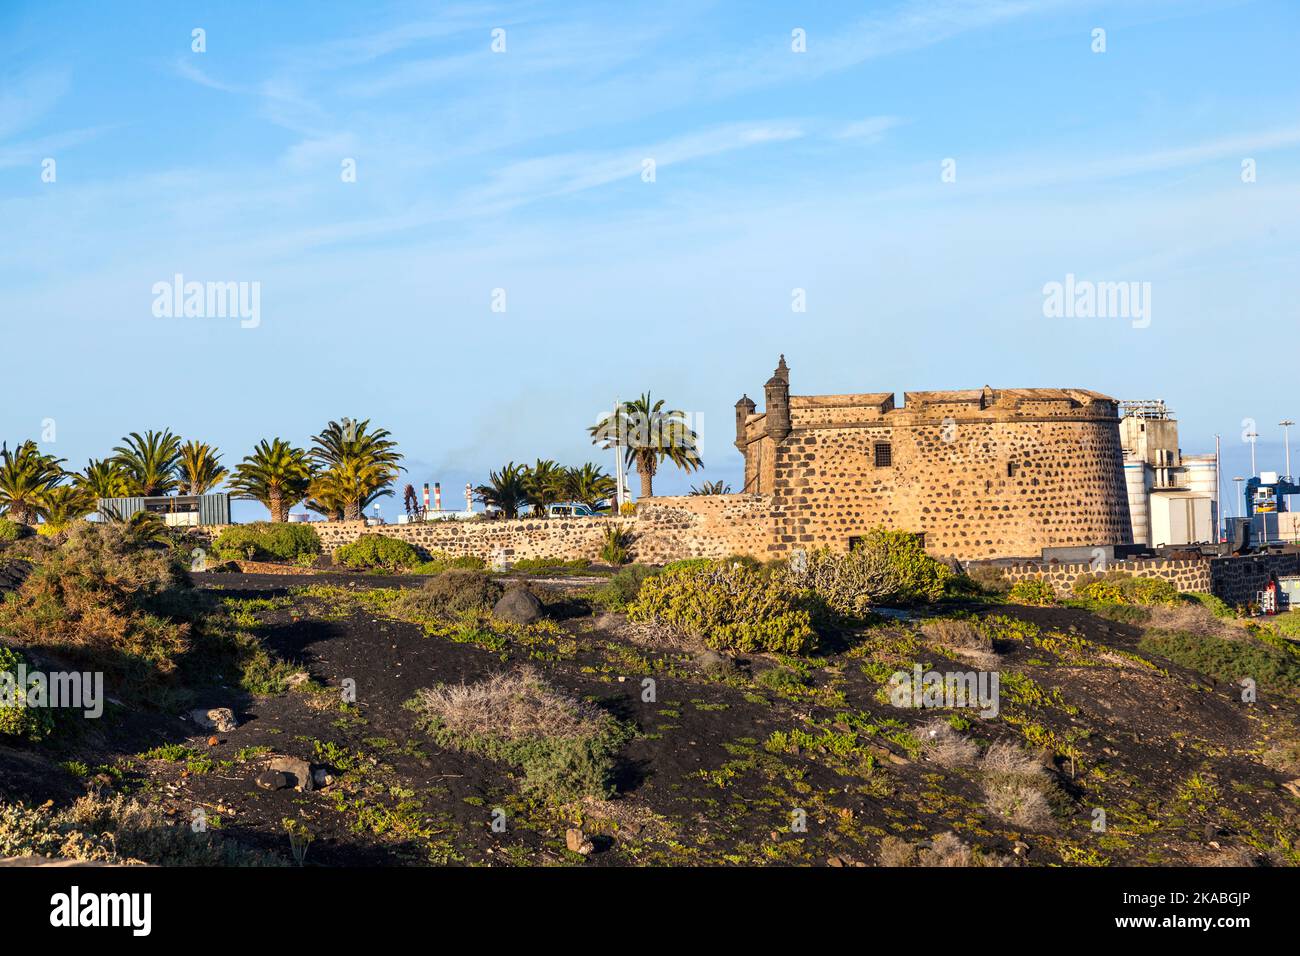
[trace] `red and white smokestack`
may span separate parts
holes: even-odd
[[[423,498],[425,511],[428,512],[430,503],[430,492],[428,483],[423,483]]]
[[[435,511],[442,511],[440,483],[435,482],[434,486],[435,504]]]

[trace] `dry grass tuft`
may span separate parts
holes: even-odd
[[[914,734],[920,743],[922,753],[932,762],[949,769],[973,765],[978,755],[978,748],[975,743],[964,737],[943,718],[935,718],[915,729]]]
[[[485,735],[511,742],[546,738],[573,739],[595,736],[603,729],[604,715],[598,708],[555,691],[531,666],[513,672],[496,674],[486,680],[471,684],[442,685],[422,690],[417,695],[414,708],[449,734],[461,737]]]
[[[1051,781],[1042,763],[1014,744],[999,741],[989,747],[981,762],[981,769],[984,775],[984,789],[986,804],[992,813],[1018,826],[1039,829],[1051,824],[1052,816],[1048,794],[1051,788]]]

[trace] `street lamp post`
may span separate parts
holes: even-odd
[[[1239,510],[1239,517],[1245,517],[1244,499],[1242,489],[1242,483],[1245,479],[1241,476],[1237,476],[1232,479],[1237,485],[1237,498]]]
[[[1256,441],[1258,437],[1258,433],[1252,429],[1250,432],[1246,433],[1245,437],[1249,441],[1251,449],[1251,473],[1252,477],[1258,475],[1256,463]]]
[[[1290,481],[1292,477],[1289,448],[1289,427],[1296,424],[1294,420],[1284,419],[1279,423],[1284,429],[1285,463],[1287,480]]]

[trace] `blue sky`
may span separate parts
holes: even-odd
[[[1300,76],[1294,66],[1300,7],[1290,2],[1017,0],[787,4],[703,3],[87,4],[10,0],[0,5],[0,301],[5,359],[0,435],[12,443],[56,426],[45,447],[79,467],[131,430],[164,427],[218,444],[231,464],[265,436],[304,442],[330,418],[367,417],[391,429],[407,456],[410,482],[440,480],[453,507],[464,483],[509,460],[609,461],[587,443],[585,428],[610,401],[649,389],[701,421],[705,474],[662,474],[655,490],[680,493],[702,477],[740,483],[731,407],[743,391],[758,398],[779,352],[788,356],[794,393],[1067,385],[1169,402],[1181,419],[1184,451],[1212,451],[1215,432],[1224,435],[1225,475],[1248,473],[1242,419],[1258,423],[1260,467],[1281,467],[1279,419],[1300,416],[1289,349],[1295,340],[1300,188]],[[260,282],[260,320],[154,317],[152,286],[179,273],[188,280]],[[1043,286],[1066,278],[1151,283],[1151,320],[1044,317]],[[792,311],[792,289],[805,289],[807,311]],[[1094,28],[1105,29],[1106,52],[1092,52]],[[206,31],[206,52],[192,51],[193,29]],[[806,52],[792,51],[792,30],[805,30]],[[492,311],[494,289],[505,289],[506,312]],[[1242,182],[1243,160],[1255,160],[1256,181]],[[56,181],[42,182],[45,159],[55,159]],[[505,52],[491,50],[495,29],[505,30]]]

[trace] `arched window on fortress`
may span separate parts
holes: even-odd
[[[892,467],[892,448],[889,442],[882,441],[874,442],[874,466],[878,468],[885,468]]]

